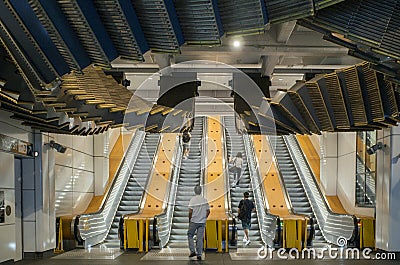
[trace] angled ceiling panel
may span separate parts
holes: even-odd
[[[86,52],[62,11],[56,1],[38,0],[28,0],[33,10],[47,32],[60,53],[71,70],[80,70],[88,66],[91,62]]]
[[[41,50],[52,65],[56,71],[60,76],[65,74],[69,72],[69,68],[67,64],[64,59],[59,52],[56,46],[52,41],[49,35],[46,31],[29,4],[27,0],[9,0],[14,9],[18,14],[22,21],[30,32],[37,43]]]
[[[190,45],[205,45],[220,44],[220,38],[223,34],[222,24],[216,0],[174,0],[175,6],[186,43]]]
[[[54,68],[48,60],[38,44],[24,24],[11,4],[8,2],[0,1],[0,13],[1,19],[0,23],[1,31],[1,38],[3,43],[9,48],[10,52],[15,54],[14,58],[19,61],[16,61],[20,68],[27,69],[23,72],[27,75],[32,75],[33,79],[41,85],[49,84],[57,78],[58,74]],[[36,85],[36,90],[41,88]]]
[[[67,19],[69,23],[75,32],[90,58],[92,63],[108,67],[111,61],[117,58],[118,54],[96,11],[96,9],[92,1],[80,0],[74,0],[68,1],[58,0],[57,2]]]
[[[148,43],[150,48],[155,51],[174,53],[179,51],[179,48],[184,42],[183,34],[179,24],[174,5],[173,0],[136,0],[132,2]]]
[[[143,54],[149,50],[149,48],[137,16],[130,0],[95,0],[94,3],[105,27],[120,57],[136,61],[143,61]]]
[[[265,29],[265,25],[269,22],[264,0],[221,0],[217,2],[221,16],[224,32],[228,35],[234,35],[257,34],[263,33]]]

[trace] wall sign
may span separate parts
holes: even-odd
[[[6,135],[0,134],[0,151],[9,152],[14,154],[33,157],[33,144],[28,142],[17,139]]]

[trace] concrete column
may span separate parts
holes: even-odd
[[[377,151],[377,166],[376,199],[376,248],[389,251],[400,251],[400,237],[398,236],[398,232],[400,225],[400,161],[399,157],[400,151],[400,127],[392,127],[394,128],[382,130],[378,132],[377,142],[382,142],[387,146],[382,149]]]
[[[55,248],[55,188],[54,167],[55,151],[48,146],[44,144],[49,142],[48,135],[43,135],[40,133],[34,133],[34,149],[40,154],[33,159],[22,159],[23,175],[23,214],[24,230],[23,237],[25,253],[40,253]]]

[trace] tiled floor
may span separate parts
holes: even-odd
[[[145,264],[158,265],[165,264],[169,265],[207,264],[221,264],[225,265],[232,264],[242,265],[246,262],[246,265],[257,265],[274,263],[280,265],[315,265],[319,264],[336,265],[346,265],[350,264],[359,265],[379,265],[394,264],[398,265],[400,259],[388,261],[366,260],[319,260],[300,259],[298,260],[278,260],[274,259],[273,261],[267,259],[265,260],[240,260],[238,259],[232,260],[231,255],[226,253],[220,254],[210,251],[205,254],[205,260],[201,261],[193,260],[170,260],[166,258],[166,260],[147,260],[142,258],[146,256],[143,254],[139,254],[134,251],[127,251],[113,260],[107,259],[93,259],[94,255],[92,255],[90,259],[79,259],[73,258],[69,259],[51,258],[46,258],[38,260],[26,260],[16,263],[19,265],[31,264],[44,265],[72,265],[77,264],[82,265],[97,264],[101,265],[110,264],[114,265],[131,264]],[[101,258],[100,254],[97,258]]]

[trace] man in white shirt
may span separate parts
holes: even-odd
[[[188,237],[190,253],[189,257],[193,257],[197,255],[197,259],[201,260],[203,248],[203,242],[204,232],[206,220],[210,213],[210,208],[207,199],[201,195],[202,189],[199,185],[194,187],[195,196],[191,198],[188,206],[189,208],[189,228],[187,233]],[[197,236],[196,243],[196,252],[195,249],[193,236],[194,238],[195,232]]]

